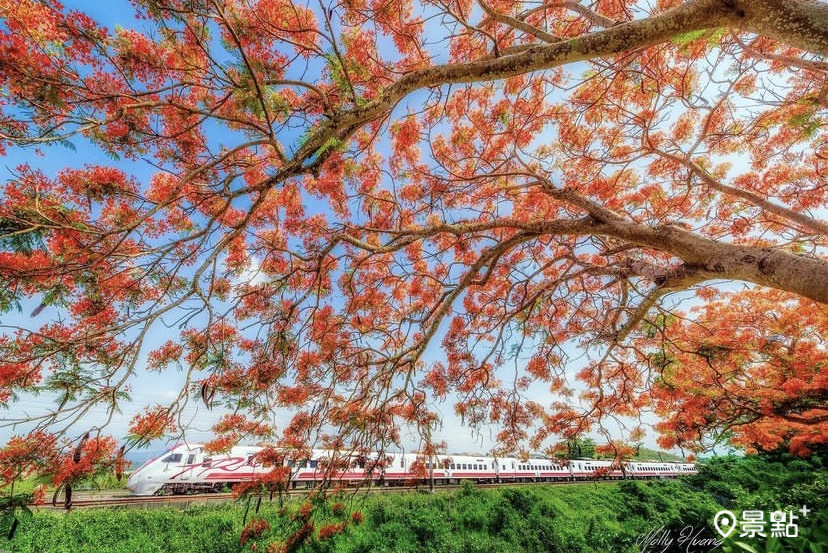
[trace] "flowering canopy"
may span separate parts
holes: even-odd
[[[11,404],[21,391],[48,390],[59,397],[53,414],[35,422],[58,433],[92,404],[119,405],[138,371],[184,369],[187,379],[180,399],[134,418],[133,437],[149,440],[173,429],[186,399],[238,410],[220,423],[218,447],[251,433],[291,446],[320,445],[375,449],[400,441],[400,425],[414,425],[428,442],[438,421],[433,401],[449,397],[467,423],[500,425],[499,446],[508,451],[625,423],[630,441],[642,438],[641,415],[655,410],[664,444],[701,448],[723,438],[758,449],[786,444],[799,451],[826,440],[826,262],[828,5],[806,0],[573,1],[369,0],[308,4],[286,0],[134,0],[138,21],[111,30],[53,0],[1,0],[0,5],[0,152],[31,148],[66,162],[55,175],[26,164],[16,168],[0,200],[0,307],[9,312],[31,300],[61,317],[36,329],[5,316],[0,346],[0,401]],[[83,164],[66,155],[71,146],[108,155],[113,161]],[[295,414],[284,428],[265,427],[276,409]],[[716,286],[725,280],[753,285],[724,294]],[[586,361],[573,370],[576,349]]]

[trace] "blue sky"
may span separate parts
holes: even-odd
[[[73,152],[60,145],[44,148],[44,156],[36,155],[32,149],[11,149],[2,161],[4,180],[11,177],[16,166],[25,162],[37,167],[51,177],[59,170],[68,166],[81,167],[86,164],[115,165],[144,181],[152,172],[152,168],[143,162],[114,161],[96,148],[84,143],[80,138],[72,138],[77,150]],[[133,381],[132,404],[125,406],[123,414],[115,419],[109,427],[110,432],[118,438],[126,433],[127,422],[143,405],[169,402],[176,397],[183,383],[183,374],[172,369],[160,374],[139,371],[140,376]],[[493,434],[484,429],[478,434],[463,426],[453,413],[451,400],[435,406],[444,417],[444,427],[434,438],[448,442],[450,452],[486,452],[493,443]],[[70,0],[63,3],[67,8],[83,10],[111,31],[117,26],[141,28],[141,21],[135,19],[131,5],[123,0],[82,2]],[[209,428],[220,412],[208,412],[197,400],[192,400],[185,416],[192,419],[188,439],[199,441],[210,437]],[[0,317],[0,321],[19,326],[34,327],[42,325],[56,317],[55,309],[50,306],[34,318],[29,315],[39,301],[36,297],[30,304],[24,305],[21,313],[11,312]],[[25,396],[12,407],[11,416],[18,416],[21,412],[36,413],[51,404],[51,398],[44,396],[37,397]],[[169,330],[157,326],[147,342],[147,348],[159,345],[168,338]],[[91,409],[86,420],[96,425],[105,418],[104,406]],[[546,404],[552,399],[544,389],[538,388],[529,392],[530,399]],[[18,433],[24,429],[0,428],[0,443],[14,433]],[[573,349],[573,370],[577,370],[584,357]],[[436,359],[442,354],[433,346],[427,356],[429,360]],[[413,435],[409,440],[408,448],[415,444]],[[652,435],[647,441],[647,445],[654,446]],[[84,429],[78,427],[78,432],[82,433]]]

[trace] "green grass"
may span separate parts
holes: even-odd
[[[0,550],[11,552],[66,553],[100,552],[117,553],[215,553],[239,551],[239,536],[242,526],[240,508],[234,507],[193,508],[185,510],[170,508],[150,510],[126,509],[103,509],[77,510],[66,513],[50,511],[37,512],[32,518],[23,519],[16,536],[13,540],[0,545]]]
[[[433,494],[376,495],[345,502],[350,510],[360,509],[366,519],[360,525],[350,524],[345,532],[304,547],[303,551],[370,552],[425,552],[624,551],[634,551],[637,536],[654,524],[675,526],[712,517],[719,507],[704,494],[693,492],[678,482],[629,483],[558,486],[527,486],[498,489],[480,489],[470,486],[458,491],[439,491]],[[244,508],[239,504],[185,509],[163,508],[148,510],[104,509],[64,512],[42,511],[23,521],[14,540],[2,546],[7,552],[76,553],[89,551],[191,553],[250,551],[239,544]],[[269,521],[272,529],[259,540],[259,550],[264,550],[269,542],[286,539],[291,527],[290,514],[298,508],[295,503],[283,511],[267,503],[257,515]],[[326,523],[347,518],[333,516],[330,510],[320,509],[315,516],[317,528]]]
[[[257,515],[252,508],[248,514],[268,521],[270,528],[243,546],[240,542],[246,508],[238,503],[184,509],[164,508],[149,510],[105,509],[65,512],[45,510],[21,521],[15,539],[0,545],[0,551],[18,553],[142,552],[197,553],[252,551],[252,545],[263,552],[271,542],[282,543],[308,519],[315,525],[314,538],[291,550],[295,552],[360,553],[452,552],[475,553],[544,552],[565,553],[654,551],[640,546],[642,534],[661,528],[675,538],[689,525],[706,537],[716,537],[711,525],[714,514],[725,506],[735,511],[750,509],[770,510],[788,505],[807,504],[815,512],[812,519],[802,522],[800,535],[810,535],[810,541],[753,542],[757,551],[817,551],[815,544],[828,540],[828,536],[818,534],[820,525],[828,527],[828,478],[819,456],[805,461],[786,458],[724,458],[709,462],[697,477],[666,481],[624,481],[610,484],[538,485],[491,489],[466,486],[459,490],[439,490],[434,493],[347,496],[315,503],[310,519],[300,518],[302,499],[295,499],[284,508],[265,502]],[[346,528],[324,540],[319,538],[320,527],[348,521]],[[734,541],[723,546],[724,552],[743,552]],[[351,523],[351,512],[359,510],[363,517],[362,523]],[[676,544],[664,551],[685,551]]]
[[[120,482],[111,474],[101,474],[82,480],[74,485],[73,489],[78,491],[97,490],[126,490],[126,483],[128,476],[124,475]],[[14,489],[14,493],[32,493],[35,488],[41,485],[46,485],[49,494],[53,493],[55,489],[52,485],[49,477],[30,477],[25,479],[15,482]]]

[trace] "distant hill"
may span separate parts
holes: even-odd
[[[130,471],[137,468],[147,461],[151,459],[159,456],[165,452],[165,449],[151,449],[147,450],[142,449],[138,450],[133,450],[126,454],[126,460],[130,462]]]

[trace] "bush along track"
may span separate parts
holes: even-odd
[[[148,511],[117,509],[73,511],[68,513],[40,512],[21,520],[15,539],[0,545],[0,549],[16,553],[82,552],[87,551],[192,553],[265,551],[274,552],[589,552],[702,551],[721,550],[727,553],[793,551],[819,551],[820,544],[828,541],[821,526],[826,526],[826,469],[817,455],[805,461],[781,457],[728,457],[712,460],[698,476],[678,481],[624,481],[611,485],[531,486],[482,490],[470,484],[457,491],[439,491],[434,494],[311,496],[281,506],[265,502],[257,509],[235,504],[185,509],[162,508]],[[715,513],[726,508],[737,513],[743,510],[773,510],[805,504],[813,511],[806,520],[800,520],[799,538],[749,539],[733,535],[723,543],[712,524]]]

